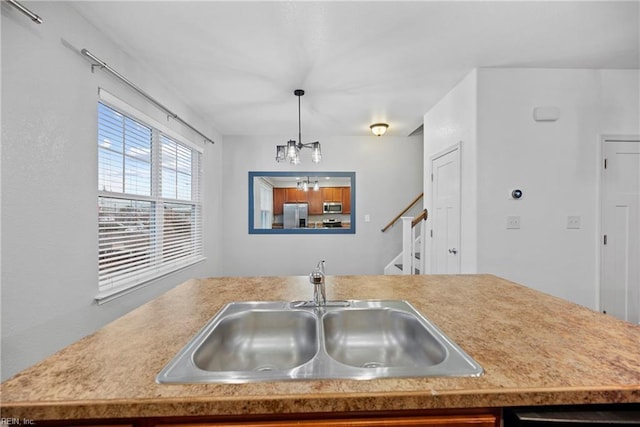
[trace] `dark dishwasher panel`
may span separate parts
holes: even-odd
[[[504,427],[540,427],[547,426],[552,427],[556,426],[587,427],[614,426],[640,426],[640,404],[622,404],[620,405],[585,405],[506,408],[504,412]]]

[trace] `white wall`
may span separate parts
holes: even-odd
[[[470,74],[425,115],[425,191],[429,193],[430,156],[448,145],[463,141],[462,174],[462,237],[463,272],[491,273],[596,309],[598,296],[600,239],[599,220],[600,140],[602,135],[636,135],[640,133],[640,72],[636,70],[491,69],[479,69]],[[540,106],[553,106],[560,109],[560,119],[555,122],[534,122],[533,109]],[[521,230],[506,230],[507,216],[521,216]],[[566,229],[567,216],[581,216],[581,229]],[[511,189],[523,189],[524,197],[516,202],[508,197]]]
[[[635,70],[480,69],[478,73],[478,207],[479,216],[478,237],[478,271],[496,274],[592,308],[597,308],[599,265],[599,216],[600,142],[602,134],[639,134],[639,89],[640,73]],[[535,122],[532,117],[533,108],[538,106],[552,106],[560,108],[560,119],[555,122]],[[511,215],[521,216],[521,230],[506,230],[506,218]],[[571,215],[581,216],[581,229],[566,229],[567,218]],[[518,187],[524,190],[524,197],[517,202],[506,197],[509,190]]]
[[[598,84],[602,86],[601,97],[601,106],[599,114],[600,126],[600,130],[603,135],[636,135],[640,134],[640,70],[601,70],[595,72],[600,80]]]
[[[221,225],[224,235],[223,271],[225,275],[305,275],[310,273],[317,261],[324,259],[327,263],[327,274],[382,274],[384,266],[401,251],[400,224],[383,234],[380,229],[422,191],[422,137],[397,137],[386,135],[382,137],[318,137],[322,145],[323,161],[318,166],[311,163],[309,151],[303,150],[303,164],[296,166],[275,162],[275,145],[288,141],[287,135],[281,137],[225,136],[223,182],[224,217]],[[248,235],[248,171],[292,171],[356,171],[356,234],[338,235]],[[363,217],[370,214],[371,222],[365,223]]]
[[[477,72],[473,70],[441,100],[424,115],[424,182],[425,196],[424,205],[431,214],[432,208],[431,188],[432,158],[446,149],[461,142],[461,155],[460,159],[461,173],[461,241],[460,260],[462,273],[475,273],[477,268],[477,203],[476,198],[477,188],[476,181],[477,167],[476,163],[477,151],[476,125],[477,107]],[[431,267],[431,254],[429,241],[426,250],[427,272]]]
[[[213,138],[221,142],[220,136],[204,118],[198,116],[176,96],[166,90],[166,85],[142,65],[126,55],[63,2],[37,2],[37,12],[46,22],[37,25],[2,1],[2,294],[2,379],[6,378],[191,277],[216,275],[221,271],[220,236],[218,229],[221,201],[221,143],[205,146],[204,169],[205,254],[207,261],[102,306],[95,306],[94,297],[97,292],[97,87],[102,87],[158,120],[167,122],[164,115],[122,84],[102,71],[91,72],[90,63],[78,53],[81,48],[87,48]],[[167,126],[195,142],[202,142],[178,123],[172,122]]]

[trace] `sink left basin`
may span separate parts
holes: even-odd
[[[314,358],[318,350],[318,335],[317,318],[312,312],[290,309],[288,303],[280,302],[240,302],[229,304],[204,326],[159,374],[156,379],[158,383],[201,383],[205,382],[236,383],[282,379],[288,379],[305,375],[304,365]]]
[[[289,370],[310,361],[317,351],[316,320],[310,313],[299,311],[253,310],[224,317],[199,345],[193,355],[193,362],[199,368],[206,371],[266,371]]]

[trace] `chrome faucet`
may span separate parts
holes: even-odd
[[[316,307],[322,306],[326,306],[325,278],[325,261],[323,260],[318,262],[317,266],[315,268],[309,276],[310,283],[314,285],[314,289],[313,304]]]

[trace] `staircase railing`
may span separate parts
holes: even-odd
[[[414,274],[417,272],[423,273],[425,269],[426,230],[426,221],[428,217],[428,212],[426,208],[422,212],[415,217],[402,217],[403,222],[402,239],[402,274]]]
[[[413,228],[414,227],[420,223],[420,221],[426,221],[426,220],[428,217],[428,213],[427,209],[423,209],[423,211],[415,217],[413,219],[411,224]]]
[[[422,192],[412,200],[406,208],[405,208],[388,223],[385,227],[380,230],[383,232],[385,232],[390,228],[408,211],[424,196],[424,193]]]

